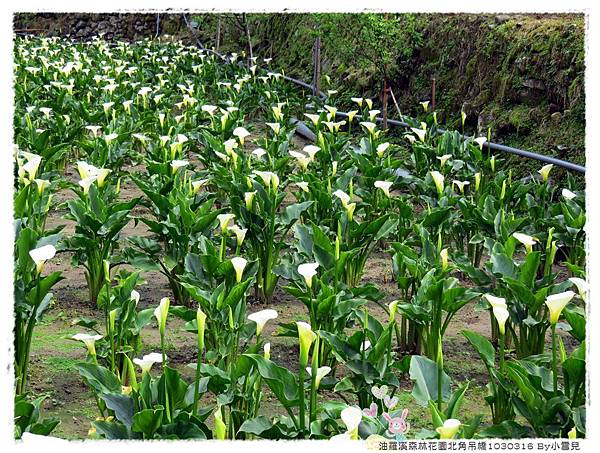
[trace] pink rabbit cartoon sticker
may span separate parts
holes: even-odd
[[[406,421],[408,414],[408,409],[404,409],[400,417],[392,417],[387,413],[381,414],[388,423],[388,429],[386,433],[398,441],[402,441],[407,439],[406,435],[410,429],[410,423]]]

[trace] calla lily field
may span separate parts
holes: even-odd
[[[132,42],[24,36],[14,43],[14,317],[15,438],[26,433],[85,439],[289,439],[385,439],[582,438],[586,436],[586,195],[572,175],[558,176],[551,163],[524,177],[516,177],[502,155],[489,150],[489,136],[463,135],[466,115],[461,115],[463,130],[438,132],[437,113],[427,100],[402,131],[382,128],[380,101],[357,93],[350,99],[337,99],[335,87],[318,97],[288,82],[274,61],[234,53],[226,57],[167,38]],[[61,416],[58,384],[44,381],[47,370],[60,366],[86,411]],[[44,363],[49,343],[60,345]],[[78,430],[68,431],[68,419],[77,419]],[[298,122],[311,133],[297,137]]]

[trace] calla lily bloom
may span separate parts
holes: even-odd
[[[252,172],[260,177],[267,188],[271,188],[274,190],[276,190],[279,184],[279,177],[275,173],[268,171],[258,171],[256,170]]]
[[[47,261],[55,256],[56,250],[54,246],[50,244],[43,246],[29,251],[29,254],[36,266],[36,271],[38,275],[41,273],[46,262]]]
[[[340,199],[341,203],[345,208],[350,200],[350,196],[343,191],[339,189],[334,192],[333,191],[333,195]]]
[[[485,137],[478,137],[474,139],[474,142],[476,142],[481,150],[482,150],[483,146],[487,141],[487,138]]]
[[[263,349],[263,357],[267,360],[271,359],[270,358],[270,354],[271,346],[270,342],[268,342],[264,344]]]
[[[425,113],[426,112],[428,111],[429,101],[423,101],[425,102],[420,102],[420,104],[423,108]]]
[[[348,112],[347,111],[347,116],[349,124],[350,122],[351,124],[353,120],[356,115],[357,113],[358,115],[358,110],[353,110]]]
[[[321,150],[321,148],[317,146],[313,145],[308,145],[304,147],[303,150],[309,157],[312,162],[317,152]]]
[[[162,363],[162,354],[154,352],[143,356],[142,359],[134,358],[133,363],[141,367],[142,372],[142,376],[149,372],[152,367],[155,363]]]
[[[364,121],[359,123],[361,124],[360,125],[367,129],[370,134],[373,134],[375,130],[376,126],[376,124],[372,122],[368,122]]]
[[[420,141],[423,142],[425,141],[426,134],[426,130],[417,128],[411,128],[412,132],[416,135],[417,135]]]
[[[385,152],[388,148],[390,145],[389,141],[378,145],[376,149],[376,153],[379,158],[382,158]]]
[[[265,123],[266,125],[272,129],[276,136],[277,135],[278,135],[281,129],[281,127],[280,123]]]
[[[256,323],[256,333],[257,337],[260,335],[265,325],[269,320],[276,319],[278,315],[277,311],[272,309],[266,309],[250,314],[248,317],[249,320]]]
[[[225,234],[227,231],[227,226],[228,228],[230,222],[235,218],[235,214],[228,213],[230,214],[221,214],[217,215],[217,218],[219,222],[221,231],[221,234]]]
[[[394,300],[388,304],[389,314],[389,321],[392,322],[395,318],[395,316],[397,311],[397,307],[399,302],[399,300]]]
[[[448,250],[447,248],[440,250],[440,257],[442,265],[442,269],[445,270],[448,268]]]
[[[101,335],[91,335],[83,333],[79,333],[72,336],[71,338],[75,340],[83,342],[87,348],[90,355],[95,356],[96,354],[95,346],[95,342],[104,337]]]
[[[244,128],[242,127],[238,127],[234,129],[233,134],[234,136],[238,137],[239,140],[241,145],[245,144],[244,143],[244,139],[251,134]]]
[[[440,156],[436,156],[436,157],[440,162],[440,168],[443,168],[446,163],[452,156],[451,154],[447,154]]]
[[[215,438],[218,440],[225,440],[227,427],[223,419],[220,406],[219,405],[213,415],[214,417],[214,422]]]
[[[208,179],[201,179],[203,180],[192,181],[191,185],[192,185],[194,195],[195,194],[197,194],[202,187],[210,180]]]
[[[374,183],[374,187],[382,190],[387,197],[390,197],[390,189],[393,184],[393,182],[385,181],[375,181]]]
[[[218,107],[213,105],[203,105],[201,108],[202,111],[207,113],[211,116],[213,116],[214,112],[218,109]]]
[[[247,210],[251,210],[252,208],[253,200],[257,192],[258,191],[254,191],[250,192],[245,192],[244,196],[245,204]]]
[[[351,100],[356,103],[357,103],[359,107],[362,107],[363,99],[362,97],[352,97]]]
[[[319,264],[315,262],[313,263],[305,263],[298,266],[298,273],[305,279],[306,285],[310,288],[312,288],[312,281],[313,277],[317,274],[317,269],[319,266]]]
[[[241,228],[237,225],[233,225],[228,227],[228,231],[233,233],[236,237],[236,242],[237,246],[241,246],[245,238],[245,236],[247,232],[247,228]]]
[[[39,179],[35,179],[35,182],[37,186],[37,190],[38,196],[41,196],[46,188],[50,185],[50,181],[46,180]]]
[[[302,191],[307,193],[309,192],[308,183],[308,182],[301,181],[303,182],[299,182],[295,183],[297,187],[299,187]]]
[[[440,172],[436,171],[431,171],[430,174],[438,192],[441,196],[444,190],[444,177]]]
[[[475,189],[476,193],[479,189],[481,180],[481,173],[477,172],[479,173],[475,173],[474,177],[475,181]]]
[[[186,160],[172,160],[170,164],[172,171],[173,174],[177,172],[178,169],[184,167],[188,165],[190,163]]]
[[[140,294],[138,291],[134,290],[132,290],[130,294],[130,299],[134,301],[136,305],[139,303],[140,298]]]
[[[198,338],[198,345],[201,352],[204,348],[204,337],[206,321],[207,315],[202,311],[201,307],[198,307],[196,317],[197,322]]]
[[[97,169],[97,184],[100,188],[104,186],[106,178],[112,171],[112,170],[105,168],[99,168],[101,169]]]
[[[341,418],[347,429],[347,434],[350,438],[354,440],[358,439],[358,428],[362,420],[363,413],[358,407],[350,406],[341,411]]]
[[[33,181],[37,173],[42,160],[41,156],[29,153],[27,153],[30,157],[26,157],[27,163],[22,166],[22,169],[27,172],[29,177],[29,181]]]
[[[98,179],[98,176],[94,175],[95,176],[90,176],[79,181],[78,184],[83,188],[83,192],[86,196],[89,193],[89,189],[92,184]]]
[[[549,310],[549,319],[551,324],[554,325],[557,323],[564,308],[571,300],[575,294],[573,291],[567,291],[565,292],[551,295],[547,297],[545,302]]]
[[[380,110],[370,110],[368,113],[369,119],[370,121],[374,121],[376,117],[376,116],[380,114]]]
[[[361,351],[367,351],[371,346],[371,342],[368,340],[364,340],[362,344],[361,345]]]
[[[492,310],[498,324],[499,331],[503,336],[505,333],[505,324],[509,317],[509,313],[506,307],[500,306],[495,306]]]
[[[495,318],[498,324],[500,333],[503,335],[505,334],[505,324],[509,317],[509,313],[507,307],[506,300],[503,298],[494,296],[490,294],[485,294],[484,297],[491,306]]]
[[[327,366],[323,366],[318,368],[315,380],[315,387],[318,389],[321,381],[323,377],[325,377],[331,370],[331,368]],[[307,370],[308,375],[312,377],[312,368],[310,367],[306,367],[306,372]]]
[[[568,280],[572,282],[571,283],[575,284],[578,290],[579,295],[584,302],[586,301],[587,297],[587,293],[589,289],[589,286],[586,280],[576,277],[572,277]]]
[[[537,239],[531,236],[522,233],[516,232],[511,235],[526,247],[526,249],[527,253],[531,253],[533,245],[535,245],[538,241]]]
[[[459,188],[460,192],[464,194],[464,190],[465,186],[470,185],[470,182],[468,181],[463,181],[453,180],[453,184],[454,184]]]
[[[252,154],[258,159],[260,159],[263,155],[267,154],[266,150],[265,150],[262,148],[258,148],[254,150],[253,149]]]
[[[549,175],[549,174],[553,167],[553,164],[550,164],[543,166],[538,172],[542,177],[543,182],[547,182]]]
[[[157,320],[161,334],[164,334],[166,327],[167,319],[169,310],[170,302],[169,298],[166,297],[161,299],[160,304],[156,307],[154,311],[154,315]]]
[[[574,192],[570,191],[569,189],[563,188],[562,191],[562,195],[565,199],[570,200],[571,200],[577,196]]]
[[[238,283],[241,282],[243,273],[245,268],[247,264],[247,260],[245,258],[239,257],[235,257],[231,259],[231,262],[234,268],[236,275],[236,280]]]
[[[447,419],[441,427],[436,428],[436,430],[440,436],[440,439],[453,439],[458,432],[461,426],[461,422],[456,419]]]
[[[306,170],[308,165],[310,161],[309,157],[308,157],[302,153],[293,150],[289,150],[288,153],[297,160],[299,166],[304,170]]]
[[[311,346],[317,337],[317,335],[312,331],[311,327],[308,323],[300,321],[296,322],[298,331],[300,347],[300,367],[306,367],[308,360],[308,354]]]
[[[304,115],[311,120],[315,127],[317,126],[320,118],[320,115],[314,114],[305,113]]]

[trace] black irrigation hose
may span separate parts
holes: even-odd
[[[586,170],[585,167],[571,162],[540,154],[492,142],[486,142],[485,145],[489,147],[489,149],[497,151],[504,152],[540,161],[545,163],[559,166],[569,170],[585,174]],[[409,128],[411,127],[408,123],[401,121],[388,119],[388,125],[399,127]],[[343,117],[348,117],[348,114],[344,112],[337,112],[336,115]],[[438,128],[437,132],[441,134],[445,133],[446,129]],[[377,116],[376,121],[378,122],[382,122],[382,118]],[[469,137],[462,134],[459,135],[464,139],[468,139]],[[360,118],[360,115],[355,116]]]

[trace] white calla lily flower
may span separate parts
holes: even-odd
[[[431,171],[430,174],[438,192],[441,196],[444,190],[444,177],[440,172],[436,171]]]
[[[424,142],[426,137],[426,130],[417,128],[411,128],[411,131],[418,137],[421,142]]]
[[[235,214],[229,213],[225,214],[221,214],[217,215],[217,219],[219,222],[221,233],[221,234],[225,234],[227,231],[227,226],[228,228],[230,222],[236,217]]]
[[[233,135],[237,137],[239,140],[241,145],[245,144],[244,143],[244,139],[250,135],[250,133],[243,127],[236,127],[233,132]]]
[[[187,160],[172,160],[170,164],[172,171],[173,174],[177,172],[177,170],[186,166],[190,164],[189,163]]]
[[[443,168],[446,163],[449,159],[453,157],[451,154],[447,154],[440,156],[436,156],[436,157],[440,162],[440,168]]]
[[[446,419],[441,427],[436,428],[436,430],[440,436],[440,439],[453,439],[458,432],[461,426],[461,422],[456,419]]]
[[[563,188],[561,193],[564,199],[570,200],[574,199],[577,195],[573,192],[568,189],[564,188]]]
[[[349,438],[354,440],[358,439],[358,428],[362,420],[363,413],[362,413],[361,409],[353,406],[350,406],[341,411],[341,418],[346,427]]]
[[[516,232],[511,235],[527,248],[526,249],[527,253],[531,253],[533,245],[534,245],[539,241],[534,237],[530,236],[523,233]]]
[[[322,366],[324,367],[319,367],[317,370],[315,381],[315,386],[318,390],[321,381],[323,377],[325,377],[331,370],[331,368],[327,366]],[[307,370],[308,375],[312,377],[312,368],[310,367],[306,367],[306,372]]]
[[[235,271],[236,275],[236,281],[239,283],[242,279],[243,273],[247,264],[247,260],[245,258],[241,257],[235,257],[231,259],[231,262]]]
[[[487,142],[487,138],[485,137],[478,137],[474,139],[474,142],[476,142],[480,149],[481,151],[483,147],[483,145]]]
[[[203,180],[192,181],[191,186],[192,184],[193,193],[196,194],[197,194],[202,187],[205,186],[209,179],[201,179]]]
[[[83,342],[87,348],[90,355],[95,356],[96,354],[95,346],[95,342],[104,337],[101,335],[91,335],[83,333],[79,333],[72,336],[71,338],[75,340]]]
[[[361,124],[360,125],[364,127],[370,134],[373,134],[375,130],[376,126],[376,124],[372,122],[368,122],[364,121],[359,123]]]
[[[301,182],[296,182],[295,185],[300,188],[303,192],[307,193],[309,192],[308,183],[303,181]]]
[[[376,155],[380,158],[382,158],[385,152],[388,148],[390,145],[389,141],[378,145],[376,149]]]
[[[89,192],[90,186],[96,181],[97,181],[98,177],[97,175],[93,175],[95,176],[90,176],[83,179],[78,182],[78,184],[83,188],[83,192],[86,196]]]
[[[149,372],[152,367],[155,363],[162,363],[162,354],[154,352],[143,356],[142,359],[134,358],[133,363],[137,365],[141,368],[142,372],[142,376]]]
[[[266,309],[250,314],[248,317],[249,320],[256,323],[256,332],[257,338],[261,334],[264,327],[269,320],[277,319],[278,315],[277,311],[272,309]]]
[[[335,191],[332,195],[337,197],[341,202],[344,207],[346,207],[350,201],[350,196],[342,190],[339,189]]]
[[[159,304],[155,309],[153,313],[157,320],[161,334],[164,334],[166,326],[168,315],[170,304],[170,299],[164,296],[161,300]]]
[[[586,280],[576,277],[570,277],[572,278],[567,279],[577,287],[578,293],[581,298],[585,303],[587,298],[587,293],[589,290],[589,286]]]
[[[296,323],[298,331],[300,347],[300,367],[306,367],[308,360],[308,354],[312,343],[316,340],[317,336],[312,330],[311,326],[307,322],[297,321]]]
[[[36,266],[36,271],[38,275],[41,273],[46,262],[54,257],[56,253],[56,249],[53,245],[49,244],[38,248],[30,250],[29,254],[31,258],[34,262]]]
[[[469,185],[470,185],[470,183],[469,181],[465,181],[453,180],[453,184],[457,186],[462,194],[464,194],[464,188]]]
[[[277,135],[280,133],[281,127],[280,123],[264,123],[270,128],[271,128],[275,135]]]
[[[306,263],[299,265],[297,269],[299,274],[303,277],[308,287],[312,289],[312,281],[313,277],[317,274],[317,269],[319,266],[319,264],[315,262],[313,263]]]
[[[303,149],[303,150],[309,157],[312,162],[317,152],[321,150],[321,148],[317,146],[313,145],[306,145]]]
[[[549,164],[544,166],[537,172],[541,175],[543,182],[547,182],[551,169],[552,171],[553,165],[554,164]]]
[[[549,320],[552,325],[556,325],[561,315],[562,311],[575,295],[574,291],[567,291],[565,292],[551,295],[547,297],[545,303],[549,310]]]
[[[245,236],[247,232],[247,228],[241,228],[237,225],[233,225],[228,227],[227,230],[232,233],[236,236],[236,242],[237,246],[241,246],[245,238]]]
[[[390,188],[392,187],[393,183],[394,182],[386,181],[375,181],[374,183],[374,187],[382,190],[387,197],[390,197]]]

